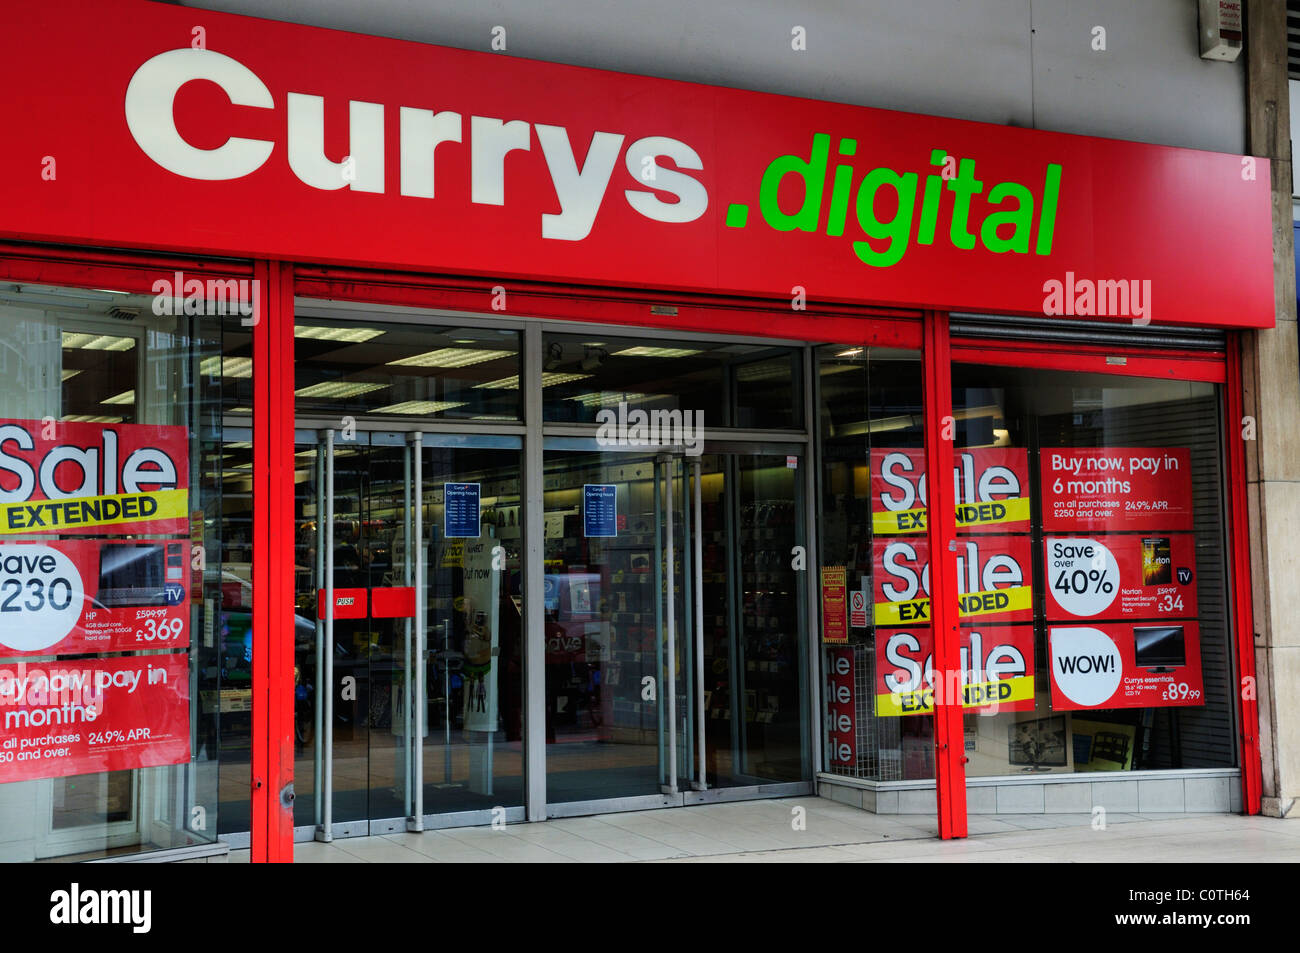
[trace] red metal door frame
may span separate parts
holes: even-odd
[[[1229,513],[1229,548],[1232,585],[1232,625],[1238,677],[1238,714],[1241,760],[1242,808],[1246,815],[1261,813],[1262,773],[1256,681],[1255,643],[1249,538],[1248,492],[1243,429],[1246,425],[1243,407],[1242,353],[1240,332],[1229,332],[1224,409],[1224,436]]]
[[[293,862],[293,785],[294,547],[293,449],[294,445],[294,314],[292,265],[280,262],[255,263],[257,306],[253,320],[253,398],[254,514],[252,623],[253,639],[253,681],[251,801],[251,860],[255,862]]]
[[[1209,351],[1205,352],[1127,348],[1108,348],[1051,342],[1018,342],[1012,347],[1001,341],[958,339],[952,342],[952,363],[968,363],[1153,378],[1225,383],[1225,356],[1223,352]]]
[[[939,836],[944,839],[965,838],[968,831],[965,773],[962,685],[955,536],[956,497],[953,483],[955,422],[952,413],[951,363],[948,314],[927,312],[923,320],[923,386],[928,513],[927,528],[931,575],[930,609],[934,648],[934,756]]]

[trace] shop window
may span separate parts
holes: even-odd
[[[959,554],[965,555],[962,594],[968,604],[1021,604],[1016,592],[1032,586],[1032,614],[1005,608],[982,617],[980,652],[969,641],[969,683],[991,689],[1007,677],[990,671],[1015,649],[1033,645],[1033,694],[983,708],[970,706],[964,721],[970,776],[1220,767],[1235,765],[1218,392],[1210,383],[962,365],[953,369],[959,503],[976,503],[959,534]],[[992,466],[1004,466],[1029,487],[1028,523],[999,523],[997,513],[979,513],[978,480],[994,480]],[[1003,511],[1018,505],[1004,495]]]
[[[797,349],[754,344],[688,341],[662,336],[641,338],[582,334],[548,334],[544,336],[543,413],[549,423],[601,423],[601,410],[652,411],[693,411],[704,426],[752,429],[792,429],[802,426],[801,352]]]
[[[1019,776],[1056,773],[1226,767],[1235,765],[1218,392],[1208,383],[963,365],[953,368],[954,483],[958,506],[956,538],[966,765],[968,776]],[[822,566],[847,566],[847,591],[869,590],[867,627],[847,626],[853,703],[851,730],[827,708],[827,771],[881,780],[933,777],[933,719],[907,693],[889,689],[920,671],[931,688],[925,664],[928,626],[911,627],[928,569],[923,538],[870,518],[885,505],[902,515],[925,502],[906,500],[910,447],[921,445],[919,366],[910,374],[888,373],[889,364],[825,350],[820,359],[823,462]],[[845,676],[844,649],[826,646],[827,704],[833,707]],[[850,490],[849,469],[867,467]],[[868,439],[845,437],[856,428]]]
[[[512,421],[521,417],[519,365],[520,336],[517,331],[472,327],[387,323],[368,319],[364,314],[345,321],[299,315],[295,320],[295,407],[297,416],[332,420],[370,416],[411,424],[430,419]]]
[[[0,785],[0,858],[9,861],[96,857],[210,843],[218,831],[217,748],[222,683],[219,639],[229,619],[221,595],[229,567],[222,561],[223,485],[231,468],[223,468],[221,397],[222,318],[205,314],[156,314],[153,296],[45,286],[0,284],[0,671]]]
[[[928,620],[928,576],[923,573],[927,553],[921,487],[925,467],[921,364],[919,352],[830,346],[818,353],[821,563],[824,766],[828,772],[876,781],[933,778],[933,708],[925,680],[932,644]]]

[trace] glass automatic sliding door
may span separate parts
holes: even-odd
[[[680,804],[680,790],[693,780],[693,710],[687,699],[691,634],[685,618],[684,566],[687,556],[682,457],[651,452],[620,452],[601,448],[592,440],[549,438],[545,445],[545,587],[547,800],[551,814]]]
[[[793,447],[765,453],[759,448],[706,454],[689,465],[698,475],[697,588],[699,703],[705,750],[705,790],[801,781],[808,778],[803,575],[795,563],[795,547],[804,540],[800,456]]]
[[[323,838],[421,828],[430,816],[521,807],[522,802],[519,448],[518,438],[376,432],[351,434],[325,431],[300,435],[297,540],[296,730],[298,745],[296,823]]]
[[[748,447],[700,456],[608,451],[592,441],[557,437],[547,440],[545,485],[546,579],[547,801],[552,814],[698,802],[741,794],[741,788],[800,782],[809,777],[804,656],[805,574],[794,562],[794,547],[804,539],[801,486],[798,447]]]

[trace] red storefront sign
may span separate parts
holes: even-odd
[[[1198,612],[1195,563],[1195,537],[1190,534],[1152,534],[1096,535],[1092,537],[1045,537],[1044,546],[1047,592],[1046,616],[1050,621],[1084,618],[1116,619],[1195,618]]]
[[[962,703],[965,710],[1030,711],[1034,710],[1034,629],[1032,625],[962,627],[961,633],[960,662]],[[929,713],[935,709],[932,630],[928,627],[906,629],[877,631],[876,648],[876,715],[881,716],[903,716]]]
[[[854,648],[847,646],[835,646],[827,649],[827,732],[831,763],[844,766],[855,766],[857,757],[856,740],[856,697]]]
[[[153,541],[64,540],[45,543],[0,543],[0,656],[67,655],[188,646],[190,608],[186,592],[190,580],[187,540]]]
[[[1169,621],[1139,623],[1054,625],[1048,629],[1052,706],[1057,711],[1070,710],[1192,706],[1205,704],[1199,644],[1199,625],[1194,621]]]
[[[1025,531],[1030,529],[1030,493],[1027,451],[1022,448],[980,448],[954,451],[954,485],[956,490],[958,531],[963,533]],[[871,452],[871,497],[873,530],[875,534],[898,534],[923,533],[926,528],[925,450],[921,449],[876,449]]]
[[[1015,536],[969,536],[956,540],[959,615],[962,619],[977,618],[987,623],[1031,622],[1033,614],[1031,539],[1026,535]],[[931,618],[929,548],[925,537],[873,538],[873,563],[874,619],[877,626],[928,625]]]
[[[40,4],[8,4],[0,24],[0,52],[10,77],[8,148],[0,156],[5,237],[476,275],[788,298],[796,285],[827,301],[1266,328],[1274,323],[1269,161],[1236,156],[961,121],[663,80],[350,34],[132,0],[48,0]],[[156,208],[258,208],[259,216],[173,216],[162,229],[155,217],[136,215],[135,197],[146,193]]]
[[[0,419],[0,535],[35,534],[176,534],[189,532],[188,488],[188,432],[185,427]]]
[[[190,757],[188,656],[173,654],[0,666],[0,783],[183,763]]]
[[[1095,531],[1134,531],[1166,532],[1193,529],[1193,514],[1189,450],[1185,448],[1045,448],[1040,451],[1043,526],[1048,531],[1080,532]]]

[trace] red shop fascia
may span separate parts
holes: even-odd
[[[949,311],[1244,329],[1272,327],[1274,303],[1269,160],[938,118],[532,61],[131,0],[49,0],[6,6],[0,25],[0,56],[6,64],[8,144],[0,153],[0,279],[146,292],[175,275],[259,280],[255,330],[253,859],[292,859],[292,812],[280,795],[292,779],[293,596],[291,535],[269,531],[292,521],[294,294],[436,308],[504,313],[724,333],[762,329],[784,339],[922,349],[928,474],[952,472],[952,444],[937,437],[951,406],[950,362],[959,360],[1224,383],[1226,421],[1240,420],[1242,394],[1235,333],[1222,353],[1116,350],[1116,346],[1003,345],[949,338]],[[958,671],[953,484],[940,479],[931,489],[930,552],[939,554],[932,601],[938,673]],[[941,837],[966,835],[961,703],[948,700],[936,708],[935,747]],[[1238,440],[1226,442],[1235,632],[1252,632],[1243,453]],[[1259,811],[1260,769],[1255,702],[1242,698],[1240,716],[1245,810]],[[1107,313],[1100,294],[1080,308],[1075,289],[1122,280],[1133,290],[1130,314]],[[1235,640],[1239,675],[1254,677],[1252,640]]]

